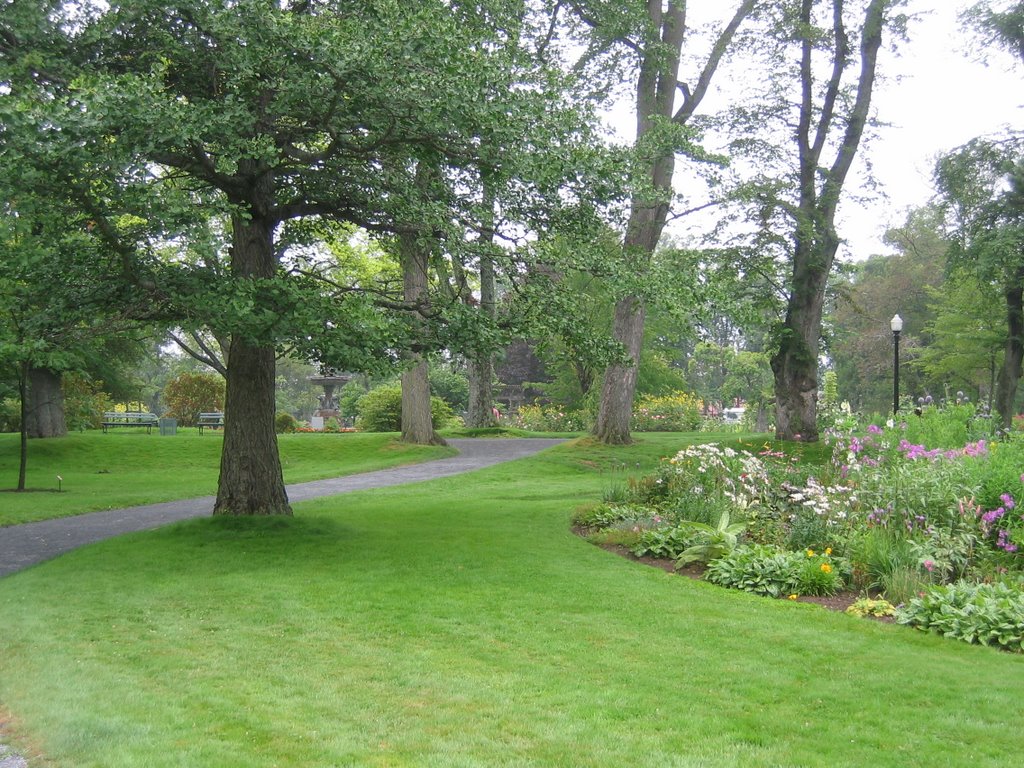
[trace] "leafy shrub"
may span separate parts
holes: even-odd
[[[990,431],[988,420],[978,418],[975,405],[971,403],[953,404],[941,406],[930,406],[923,408],[920,415],[908,419],[900,424],[905,439],[911,443],[922,444],[934,449],[955,449],[963,446],[968,442],[986,437]]]
[[[633,554],[638,557],[645,556],[675,560],[684,552],[693,546],[696,540],[696,535],[693,531],[683,527],[675,526],[642,531],[639,538],[632,550]]]
[[[974,584],[959,582],[954,584],[930,588],[923,596],[915,598],[897,612],[898,623],[937,633],[970,643],[993,645],[1015,652],[1024,652],[1024,594],[1020,589],[1003,584]]]
[[[645,395],[638,400],[634,408],[632,429],[641,432],[685,432],[698,430],[702,421],[700,400],[694,396],[684,392],[675,392],[668,395]]]
[[[588,429],[590,420],[584,411],[565,411],[556,406],[522,405],[514,415],[514,426],[528,431],[547,432],[582,432]]]
[[[811,550],[804,552],[784,551],[764,545],[738,546],[730,553],[710,563],[704,577],[712,583],[765,596],[778,597],[791,594],[820,595],[833,595],[843,587],[843,566],[828,554],[818,554]]]
[[[16,432],[20,431],[21,419],[21,404],[19,399],[11,398],[4,398],[0,403],[0,432]]]
[[[168,382],[163,392],[163,400],[168,407],[167,416],[177,419],[180,426],[195,426],[200,412],[223,411],[225,392],[225,381],[220,375],[209,373],[183,373]]]
[[[656,518],[656,512],[648,507],[636,505],[603,503],[577,509],[572,516],[572,521],[574,525],[593,528],[606,528],[620,522],[633,522]]]
[[[729,511],[725,509],[714,526],[695,521],[683,521],[680,527],[693,531],[697,542],[680,554],[676,559],[676,568],[695,562],[710,562],[730,552],[736,547],[739,536],[745,531],[745,522],[731,523]]]
[[[401,430],[402,405],[401,383],[390,383],[378,387],[365,394],[358,402],[358,411],[357,426],[362,430],[369,432],[393,432]],[[431,397],[431,408],[432,422],[435,429],[439,429],[448,425],[455,417],[449,405],[437,397]]]
[[[447,367],[432,367],[429,373],[430,387],[432,394],[442,399],[455,411],[464,411],[468,408],[469,396],[469,383],[466,376]]]
[[[833,528],[829,526],[826,518],[807,507],[800,507],[792,516],[786,541],[786,548],[796,551],[809,549],[822,550],[836,543]]]
[[[109,395],[103,391],[103,382],[95,381],[84,375],[73,373],[66,373],[62,375],[61,384],[64,400],[64,407],[66,426],[69,431],[79,431],[87,429],[100,429],[103,412],[111,410],[112,401]]]
[[[740,590],[763,596],[778,597],[796,592],[802,563],[796,553],[784,552],[769,546],[756,545],[736,547],[733,551],[710,563],[705,573],[706,580],[717,585]]]
[[[363,380],[363,377],[359,376],[349,381],[342,387],[337,396],[340,411],[344,416],[352,418],[356,417],[359,412],[359,402],[369,391]]]
[[[594,544],[601,545],[621,546],[631,550],[637,545],[643,535],[642,531],[638,530],[619,528],[607,528],[593,532],[587,536],[587,540]]]
[[[1013,434],[989,446],[990,450],[984,460],[976,462],[971,467],[979,488],[976,501],[986,509],[994,509],[1000,506],[1004,495],[1010,493],[1024,498],[1024,485],[1021,481],[1021,472],[1024,467],[1024,435]]]
[[[275,417],[275,429],[278,434],[285,433],[294,433],[298,427],[298,422],[290,413],[284,412],[278,412]]]

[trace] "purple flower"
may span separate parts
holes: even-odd
[[[1005,512],[1005,507],[1001,507],[982,514],[982,520],[986,523],[990,524],[1004,516]]]
[[[1005,551],[1011,553],[1017,551],[1017,546],[1009,540],[1009,532],[1005,529],[1000,529],[998,532],[996,545]]]
[[[1011,494],[1006,493],[1000,496],[1001,500],[1006,508],[1007,509],[1013,509],[1015,506],[1015,502]]]
[[[882,434],[883,430],[876,425],[872,424],[867,427],[868,433],[873,434]]]

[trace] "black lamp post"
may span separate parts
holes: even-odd
[[[899,346],[900,336],[903,326],[903,321],[899,314],[895,314],[889,323],[893,334],[894,344],[894,364],[893,369],[894,373],[893,394],[893,415],[897,414],[899,407]]]

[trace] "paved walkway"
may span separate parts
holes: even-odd
[[[215,497],[204,497],[87,514],[0,528],[0,578],[81,546],[125,533],[156,528],[173,522],[212,514]],[[296,502],[354,491],[425,481],[463,473],[531,455],[564,441],[557,439],[527,438],[523,439],[453,439],[448,443],[460,451],[457,456],[397,468],[286,486],[290,501]],[[6,768],[1,760],[0,768]]]

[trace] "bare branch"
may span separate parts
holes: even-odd
[[[694,113],[707,93],[716,70],[742,23],[754,10],[757,4],[757,0],[744,0],[737,9],[731,20],[722,31],[716,41],[693,90],[692,94],[687,95],[689,91],[688,87],[684,85],[684,101],[673,117],[674,122],[681,124],[686,124]]]

